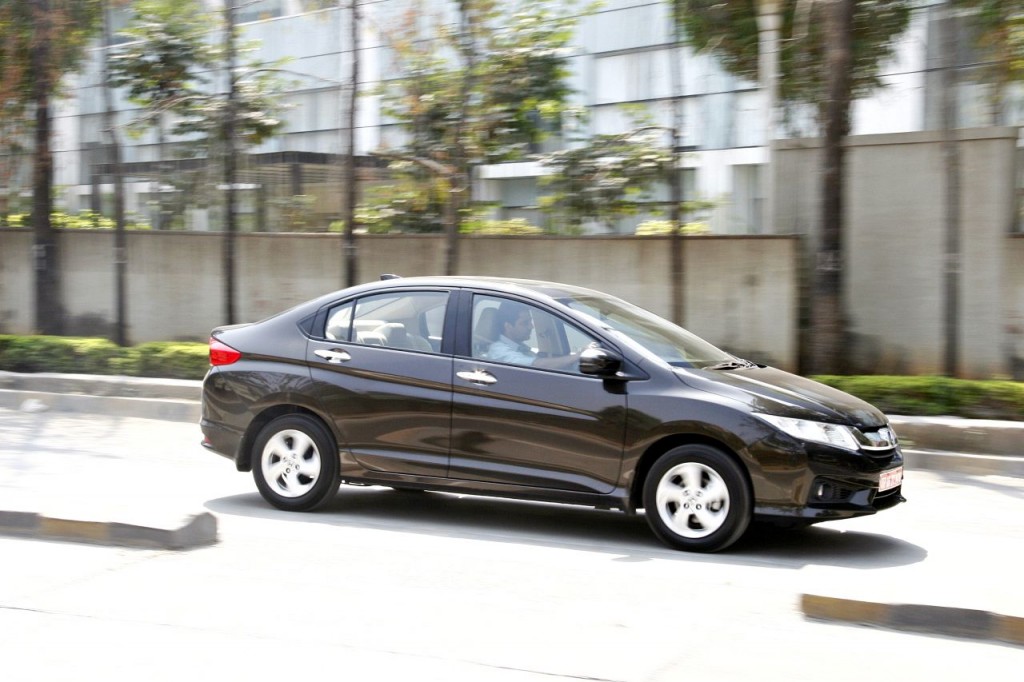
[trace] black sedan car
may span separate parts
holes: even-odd
[[[492,278],[387,278],[330,294],[257,323],[216,328],[210,339],[211,368],[204,381],[201,424],[206,448],[233,460],[238,471],[251,471],[261,495],[276,508],[299,511],[314,509],[335,495],[341,483],[524,498],[634,511],[642,508],[654,533],[672,548],[716,552],[734,543],[754,519],[795,526],[874,513],[902,502],[903,458],[887,417],[867,403],[813,381],[735,357],[658,316],[609,295],[563,284]]]

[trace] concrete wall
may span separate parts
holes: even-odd
[[[945,178],[941,136],[937,133],[850,137],[847,148],[845,284],[847,288],[847,311],[852,336],[853,371],[879,373],[940,373],[944,365]],[[1008,302],[1020,287],[1009,279],[1021,263],[1007,246],[1016,211],[1014,180],[1017,131],[1014,127],[958,131],[961,160],[961,271],[959,343],[961,350],[960,372],[970,377],[1007,373],[1011,363],[1007,354],[1006,315]],[[818,140],[789,140],[777,144],[773,161],[779,174],[776,189],[777,231],[809,235],[805,243],[810,249],[816,241],[820,216],[820,150]]]
[[[684,240],[686,326],[694,332],[738,354],[795,371],[799,240],[792,237],[695,237]],[[620,237],[576,239],[541,237],[474,237],[461,239],[459,274],[505,276],[555,280],[606,291],[667,316],[671,298],[670,265],[671,239]],[[225,322],[221,279],[223,236],[215,233],[137,232],[128,233],[128,335],[132,343],[172,339],[205,339],[211,328]],[[237,237],[238,308],[240,320],[256,320],[340,287],[343,277],[341,240],[334,234],[244,234]],[[75,230],[61,234],[68,335],[112,335],[115,320],[113,235],[108,232]],[[444,239],[438,236],[363,236],[359,238],[360,280],[372,280],[385,271],[411,276],[439,273],[444,269]],[[32,333],[31,233],[0,229],[0,333]]]

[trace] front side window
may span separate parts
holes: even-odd
[[[515,300],[481,295],[474,296],[472,330],[472,353],[474,358],[509,364],[562,370],[578,373],[578,356],[582,350],[598,342],[595,338],[547,311]]]
[[[427,352],[440,352],[443,327],[448,298],[447,292],[404,292],[373,295],[345,303],[329,310],[325,333],[326,338],[360,344]]]

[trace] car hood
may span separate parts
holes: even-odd
[[[744,403],[754,412],[869,428],[885,425],[888,421],[882,412],[868,403],[846,393],[812,380],[770,367],[753,367],[741,369],[719,370],[685,369],[677,370],[676,374],[683,382],[692,387]]]

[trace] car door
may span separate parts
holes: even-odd
[[[610,493],[618,480],[621,464],[626,414],[626,395],[598,378],[581,374],[578,369],[578,352],[599,340],[577,326],[540,307],[509,298],[466,291],[460,332],[464,335],[454,362],[451,478],[595,493]],[[519,306],[519,312],[507,325],[501,320],[506,308]],[[524,328],[533,327],[527,336]]]
[[[451,411],[452,356],[442,352],[449,295],[448,290],[405,291],[399,290],[342,301],[327,310],[321,330],[315,330],[306,350],[316,397],[343,437],[342,449],[347,449],[360,466],[373,471],[426,476],[445,476],[448,464]]]

